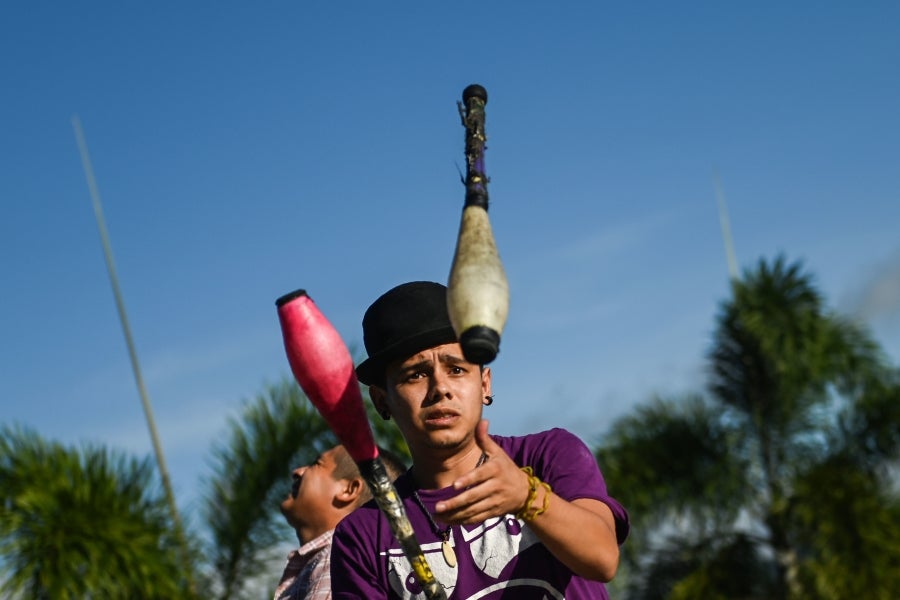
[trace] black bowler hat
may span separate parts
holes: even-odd
[[[357,380],[368,385],[384,385],[386,365],[395,360],[406,358],[424,349],[458,341],[450,322],[447,306],[447,287],[436,282],[417,281],[399,285],[380,296],[367,310],[363,319],[364,344],[369,357],[356,368]]]

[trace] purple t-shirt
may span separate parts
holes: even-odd
[[[412,497],[413,485],[408,473],[396,480],[395,485],[431,570],[451,600],[476,599],[493,600],[512,595],[518,599],[608,599],[604,584],[577,576],[550,553],[525,523],[511,515],[490,519],[478,525],[452,526],[450,538],[458,564],[451,568],[442,555],[440,537],[434,533],[428,519]],[[385,517],[372,501],[345,517],[339,524],[333,539],[331,573],[332,591],[334,599],[423,599],[424,594]],[[615,518],[618,544],[623,543],[628,532],[628,516],[621,504],[607,494],[606,486],[594,456],[580,439],[562,428],[520,437],[490,436],[519,466],[532,466],[536,475],[549,484],[557,495],[569,501],[580,498],[598,499],[609,506]],[[435,503],[458,493],[449,487],[439,490],[419,490],[421,501],[433,515]]]

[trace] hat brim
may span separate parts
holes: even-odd
[[[433,347],[458,341],[456,334],[452,327],[446,326],[419,334],[413,337],[402,340],[383,349],[378,353],[369,357],[356,367],[356,374],[359,381],[366,385],[385,385],[385,370],[390,363],[396,360],[406,358],[422,350]]]

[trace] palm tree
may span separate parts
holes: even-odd
[[[869,336],[856,324],[825,309],[822,297],[800,265],[779,258],[770,264],[764,261],[733,284],[732,297],[721,305],[710,360],[709,397],[695,396],[679,400],[658,399],[616,422],[597,453],[604,472],[634,516],[633,538],[625,547],[622,560],[630,598],[894,598],[900,592],[900,503],[890,475],[900,453],[900,381]]]
[[[126,599],[135,598],[160,599],[189,598],[189,565],[178,560],[182,548],[176,538],[167,502],[149,459],[137,460],[120,453],[96,447],[73,448],[44,440],[29,430],[2,427],[0,433],[0,596],[58,600],[93,598]]]
[[[259,597],[257,587],[273,588],[280,574],[271,567],[286,556],[285,544],[296,541],[295,534],[279,514],[278,506],[289,488],[291,470],[296,466],[311,463],[318,454],[336,444],[336,439],[326,423],[292,379],[285,378],[277,384],[269,386],[252,401],[245,404],[241,416],[230,421],[225,441],[213,449],[213,475],[207,483],[208,491],[203,502],[203,519],[209,531],[211,542],[208,554],[211,563],[208,588],[219,598]],[[366,402],[367,412],[379,445],[407,457],[408,450],[398,430],[376,417],[370,402]]]
[[[287,378],[267,388],[230,421],[225,441],[212,448],[213,475],[209,478],[202,509],[206,543],[190,538],[192,562],[187,565],[165,497],[149,457],[142,460],[97,446],[75,449],[42,439],[33,432],[8,428],[0,429],[0,596],[43,599],[122,598],[169,599],[194,597],[193,574],[200,571],[200,589],[222,598],[258,597],[259,587],[273,588],[280,572],[272,566],[285,557],[281,548],[296,541],[294,531],[282,520],[277,507],[289,488],[289,475],[294,466],[310,463],[319,453],[337,443],[332,431],[293,381]],[[410,456],[398,429],[378,418],[369,401],[365,406],[378,443],[400,456]]]

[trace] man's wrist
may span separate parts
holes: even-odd
[[[520,467],[528,478],[528,492],[525,503],[522,507],[516,514],[516,518],[527,522],[533,520],[548,510],[552,491],[551,486],[534,475],[532,467]]]

